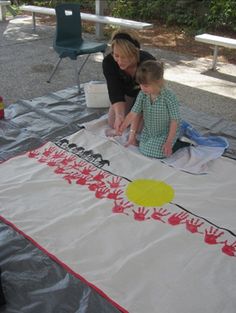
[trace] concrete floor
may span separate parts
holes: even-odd
[[[31,17],[27,16],[19,16],[0,23],[0,71],[1,75],[0,86],[0,93],[3,98],[6,105],[13,103],[21,99],[30,99],[41,96],[76,85],[75,74],[75,64],[69,60],[63,60],[54,78],[50,84],[46,82],[54,65],[57,60],[57,56],[52,47],[55,28],[50,26],[44,25],[38,26],[35,34],[32,30]],[[218,67],[216,72],[209,70],[212,60],[173,53],[148,46],[143,46],[142,48],[149,51],[158,59],[164,61],[165,65],[165,76],[167,83],[176,93],[181,102],[188,107],[199,112],[203,112],[232,121],[236,121],[236,65],[231,64],[217,63]],[[87,82],[91,80],[104,80],[101,63],[103,55],[97,54],[90,57],[88,62],[81,73],[81,82]],[[85,38],[93,39],[93,35],[85,34]],[[78,59],[78,63],[82,61],[83,57]]]

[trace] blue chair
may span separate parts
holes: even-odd
[[[56,64],[47,82],[50,83],[52,78],[57,70],[59,65],[63,58],[67,57],[71,59],[76,61],[78,56],[87,55],[78,70],[76,64],[76,78],[79,94],[80,92],[80,81],[79,77],[82,70],[90,55],[90,54],[100,52],[104,54],[107,47],[106,43],[99,43],[99,42],[83,40],[82,35],[82,31],[80,11],[80,4],[69,4],[65,3],[56,6],[55,10],[56,14],[56,32],[53,45],[54,50],[58,53],[59,59]]]

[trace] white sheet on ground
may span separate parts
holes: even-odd
[[[61,148],[50,142],[34,151],[11,159],[0,165],[0,214],[75,271],[99,288],[115,301],[132,313],[171,313],[175,312],[188,313],[235,313],[236,301],[235,293],[236,281],[236,193],[236,164],[234,160],[223,158],[216,159],[210,166],[208,175],[191,175],[168,166],[158,160],[152,160],[123,147],[114,141],[95,134],[88,130],[82,130],[69,137],[70,142],[101,155],[111,163],[99,168],[92,163]],[[133,202],[127,194],[127,186],[138,179],[150,179],[164,182],[174,190],[174,200],[163,205],[145,206]],[[150,201],[148,192],[141,200]]]

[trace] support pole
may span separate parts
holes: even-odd
[[[5,6],[1,6],[0,4],[0,21],[5,21],[6,19],[6,11]]]
[[[6,1],[0,0],[0,21],[5,21],[6,19],[6,13],[7,9],[12,15],[12,16],[16,16],[16,14],[14,10],[12,9],[10,5],[11,5],[11,1]]]
[[[33,32],[36,32],[36,16],[35,12],[32,12],[32,24]]]
[[[105,0],[95,0],[95,11],[96,15],[104,15],[104,10],[106,2]],[[96,32],[95,30],[96,38],[99,39],[103,39],[104,37],[104,25],[100,23],[96,23]]]
[[[214,48],[213,59],[212,70],[215,71],[216,69],[217,58],[218,52],[218,47],[216,44]]]

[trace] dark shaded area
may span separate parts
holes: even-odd
[[[0,267],[0,306],[2,306],[6,304],[5,296],[2,288],[2,272]]]
[[[223,80],[234,83],[236,83],[236,76],[230,75],[225,73],[221,73],[217,71],[209,70],[206,71],[201,74],[208,76]]]

